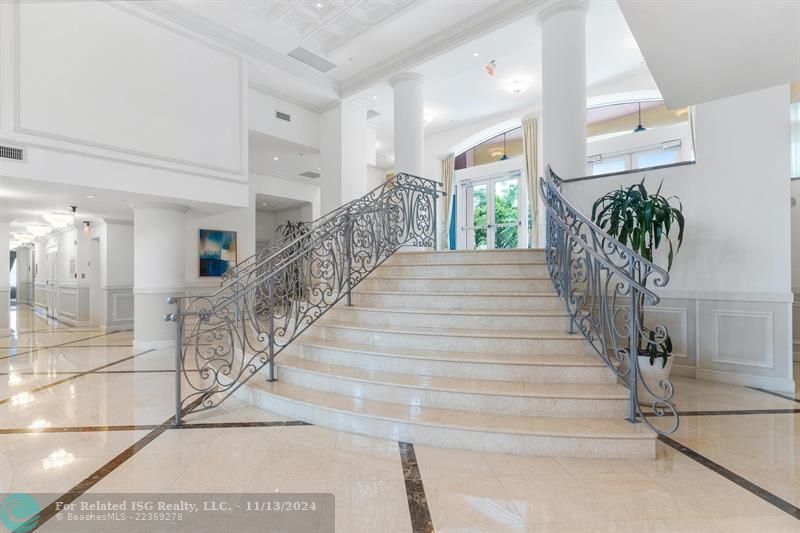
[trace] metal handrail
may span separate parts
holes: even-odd
[[[664,287],[670,282],[668,272],[645,258],[604,231],[574,207],[559,190],[562,181],[548,165],[545,177],[539,181],[546,210],[546,255],[548,271],[557,293],[563,301],[570,320],[569,333],[580,332],[615,375],[625,383],[629,390],[627,419],[632,422],[642,421],[659,434],[670,434],[677,430],[680,420],[673,401],[674,388],[669,379],[660,380],[655,390],[646,382],[639,368],[639,355],[649,347],[664,344],[668,337],[668,329],[661,324],[646,328],[644,317],[645,305],[656,306],[661,298],[647,286]],[[657,427],[653,422],[672,415],[672,423],[667,427]],[[638,395],[648,396],[649,411],[644,411]]]
[[[175,382],[176,424],[180,424],[183,414],[215,408],[266,365],[270,382],[275,379],[274,362],[276,356],[334,305],[345,297],[351,306],[353,288],[402,246],[437,246],[437,199],[443,193],[439,182],[407,174],[398,174],[362,197],[350,202],[309,224],[307,233],[290,239],[284,239],[268,253],[247,258],[252,264],[239,270],[212,295],[171,297],[168,302],[176,306],[176,311],[165,316],[165,320],[176,322],[176,375]],[[182,395],[185,386],[189,394]]]

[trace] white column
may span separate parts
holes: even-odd
[[[542,106],[543,164],[550,165],[555,173],[564,178],[572,178],[586,175],[586,64],[585,35],[587,2],[583,0],[563,0],[540,12],[539,21],[542,31],[542,70],[543,102]]]
[[[17,286],[17,294],[16,298],[17,304],[28,304],[32,305],[32,283],[31,260],[32,246],[27,245],[17,247],[16,252],[16,268],[17,274],[16,278]]]
[[[366,116],[367,106],[362,100],[344,100],[334,107],[322,113],[320,118],[321,156],[321,212],[325,214],[345,203],[362,196],[367,192],[367,154],[365,148],[367,133]]]
[[[394,91],[394,138],[395,160],[394,169],[396,173],[403,172],[420,176],[424,175],[424,77],[420,74],[408,72],[393,77],[390,81]]]
[[[9,320],[10,314],[10,294],[9,271],[10,267],[9,256],[9,252],[10,230],[8,221],[0,221],[0,335],[8,334],[10,330],[10,324]]]
[[[166,299],[171,296],[182,296],[185,291],[186,270],[185,265],[186,251],[185,206],[157,203],[138,203],[130,205],[134,211],[134,290],[134,344],[137,349],[160,348],[175,345],[175,323],[163,321],[164,314],[174,312],[175,307],[166,303]]]

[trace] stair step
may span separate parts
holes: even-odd
[[[553,292],[523,292],[513,293],[491,292],[470,293],[451,291],[429,291],[421,292],[374,290],[362,289],[358,287],[353,292],[352,298],[354,304],[362,307],[403,308],[413,308],[459,310],[469,309],[474,310],[563,310],[563,301]]]
[[[327,321],[323,320],[312,325],[308,330],[311,335],[320,338],[386,347],[473,352],[487,352],[500,351],[511,354],[541,354],[546,353],[589,354],[591,349],[582,336],[552,331],[468,330],[422,327],[363,325],[355,323]]]
[[[408,327],[426,327],[433,323],[446,328],[475,329],[545,331],[566,331],[569,325],[569,319],[565,312],[552,310],[526,311],[437,310],[425,309],[394,309],[347,306],[340,305],[333,308],[326,313],[323,321],[347,322],[365,325],[402,325]]]
[[[464,264],[468,263],[479,264],[504,263],[543,263],[545,259],[545,253],[543,249],[508,249],[506,250],[466,250],[444,251],[412,251],[395,254],[388,260],[387,264],[399,265],[404,264]]]
[[[590,411],[594,416],[623,418],[626,412],[628,393],[624,386],[613,384],[581,384],[563,383],[535,384],[516,381],[501,381],[428,376],[367,370],[316,362],[300,357],[282,354],[277,361],[279,380],[316,390],[386,402],[417,406],[444,408],[489,413],[544,416],[580,416]]]
[[[530,262],[520,263],[491,263],[471,262],[454,264],[436,263],[394,264],[386,262],[377,269],[376,273],[380,276],[424,276],[438,278],[463,277],[474,278],[490,278],[521,277],[526,276],[542,278],[548,275],[547,266],[544,262],[534,263]]]
[[[369,370],[416,374],[422,376],[443,376],[457,378],[474,378],[535,383],[615,383],[616,379],[597,356],[556,354],[520,355],[495,351],[480,353],[402,349],[321,339],[310,336],[306,333],[294,342],[289,349],[293,353],[310,360],[328,364],[353,367]]]
[[[239,388],[236,394],[245,400],[286,417],[345,431],[420,444],[505,453],[574,457],[642,459],[655,457],[655,434],[642,424],[632,424],[619,418],[575,418],[508,415],[396,404],[314,390],[280,381],[270,383],[252,378],[252,386]]]
[[[553,292],[553,284],[549,277],[531,277],[527,276],[496,278],[484,278],[456,277],[442,278],[422,276],[382,276],[379,269],[375,274],[370,276],[359,284],[359,288],[370,290],[399,291],[418,291],[422,292],[431,291],[456,292],[485,292],[498,293],[537,292],[542,293]]]

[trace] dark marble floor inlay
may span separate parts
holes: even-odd
[[[7,359],[17,357],[28,354],[34,351],[56,348],[63,347],[108,347],[131,346],[131,344],[119,345],[88,345],[84,346],[74,345],[76,343],[120,333],[120,332],[114,332],[104,333],[84,338],[49,346],[35,347],[29,346],[21,347],[25,349],[31,348],[27,351],[1,356],[0,359]],[[6,350],[18,349],[20,347],[2,347]]]
[[[137,357],[154,351],[153,349],[149,349],[120,359],[97,367],[87,371],[79,372],[75,374],[35,388],[26,392],[30,393],[34,393],[49,389],[56,386],[79,378],[93,373],[99,370],[133,359]],[[4,405],[10,401],[11,397],[3,399],[0,399],[0,405]]]
[[[770,504],[788,514],[794,518],[800,520],[800,508],[799,508],[783,499],[719,464],[704,456],[698,452],[666,436],[660,435],[659,440],[679,452],[729,480]]]
[[[768,394],[798,403],[800,403],[800,399],[795,397],[783,394],[765,389],[754,387],[747,387],[753,390]]]
[[[408,504],[412,526],[413,533],[435,533],[434,529],[414,448],[413,443],[399,442],[399,448],[402,464]]]

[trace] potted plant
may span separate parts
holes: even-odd
[[[592,220],[610,235],[637,252],[646,259],[653,262],[655,253],[661,246],[668,246],[667,271],[671,270],[675,254],[681,249],[684,233],[684,219],[681,201],[677,196],[665,197],[661,195],[662,182],[654,194],[648,193],[643,178],[640,183],[609,192],[593,203]],[[644,325],[644,297],[640,295],[639,308],[639,322],[642,331],[638,357],[638,364],[642,379],[651,391],[659,391],[661,381],[668,379],[672,365],[672,342],[668,334],[662,338]],[[654,397],[643,388],[639,388],[639,398],[654,401]],[[677,225],[677,235],[674,242],[670,233]]]

